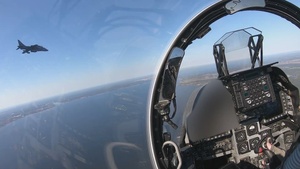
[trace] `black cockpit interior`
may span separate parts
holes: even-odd
[[[205,85],[198,88],[190,95],[183,117],[182,132],[178,143],[172,145],[168,133],[164,133],[163,142],[171,143],[162,145],[162,151],[164,155],[161,159],[161,163],[167,168],[198,168],[202,169],[217,168],[227,169],[230,168],[275,168],[282,165],[282,160],[288,155],[295,145],[294,143],[298,137],[299,121],[299,92],[297,87],[290,82],[288,77],[281,68],[276,67],[277,62],[263,65],[263,60],[262,45],[263,37],[260,31],[254,28],[247,28],[226,33],[213,47],[216,66],[218,77]],[[240,43],[240,46],[248,48],[249,53],[245,54],[247,56],[249,65],[247,69],[239,70],[234,66],[239,64],[240,59],[231,59],[233,66],[229,63],[230,58],[227,56],[226,49],[234,41],[234,37],[239,41],[244,38],[246,42]],[[170,124],[174,128],[174,124],[168,114],[170,111],[171,99],[176,108],[176,102],[174,94],[166,98],[161,94],[159,100],[155,106],[164,121]],[[172,68],[178,69],[179,60],[175,64],[170,61],[165,71],[171,76],[165,80],[160,92],[164,93],[164,88],[168,88],[169,93],[171,87],[165,84],[172,83],[171,79],[176,81],[177,75],[171,72]],[[268,148],[269,143],[279,151],[274,151]],[[250,33],[249,29],[253,29],[260,33],[254,34]],[[179,56],[178,51],[176,56]]]
[[[248,28],[231,32],[221,39],[218,43],[214,45],[214,52],[217,70],[219,75],[217,79],[210,82],[201,88],[194,100],[193,109],[188,114],[186,118],[186,133],[188,144],[183,140],[183,145],[188,145],[194,148],[189,148],[183,153],[182,157],[195,159],[193,164],[198,168],[219,168],[231,163],[239,164],[241,168],[245,168],[246,164],[252,168],[266,168],[265,163],[272,160],[279,165],[283,155],[272,152],[267,148],[267,140],[269,142],[284,152],[288,151],[295,140],[295,135],[298,130],[299,114],[298,116],[299,96],[298,89],[289,80],[287,76],[280,68],[276,67],[276,63],[263,65],[262,46],[263,35],[259,34],[250,34],[248,29],[256,29],[254,28]],[[228,69],[229,66],[226,60],[226,45],[237,37],[240,40],[247,36],[247,43],[249,50],[249,69],[230,73]],[[197,154],[194,158],[185,154]]]
[[[269,137],[273,145],[285,151],[289,150],[292,144],[295,140],[295,136],[298,129],[298,89],[289,82],[285,74],[279,68],[275,67],[271,64],[262,67],[242,72],[219,79],[219,88],[209,93],[199,92],[199,97],[194,104],[199,105],[200,98],[204,99],[210,97],[214,97],[214,101],[218,102],[221,94],[220,89],[227,89],[232,97],[235,110],[231,108],[231,102],[228,107],[216,104],[214,109],[218,109],[221,115],[214,118],[210,117],[211,113],[215,113],[216,111],[209,111],[205,113],[210,115],[203,115],[203,110],[199,107],[195,106],[191,113],[187,118],[187,134],[190,146],[194,148],[185,150],[182,156],[188,159],[190,158],[195,159],[196,168],[219,168],[225,165],[229,162],[238,163],[247,163],[254,168],[265,168],[262,161],[273,158],[264,153],[267,149],[266,144]],[[205,134],[200,132],[203,129],[212,134],[202,138]],[[203,90],[209,86],[218,86],[212,83],[207,84]],[[235,119],[238,123],[235,127]],[[207,126],[215,126],[208,129]],[[214,129],[219,131],[208,131]],[[236,116],[233,116],[232,109]],[[201,115],[201,118],[206,120],[199,120]],[[222,99],[226,97],[223,94]],[[194,131],[189,128],[200,131]]]

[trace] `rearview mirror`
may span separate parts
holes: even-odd
[[[169,55],[169,58],[163,75],[161,92],[162,100],[171,100],[175,97],[175,93],[176,83],[180,66],[184,55],[184,51],[180,48],[176,47],[174,48],[173,48]]]
[[[175,100],[176,83],[180,66],[184,55],[184,51],[181,48],[175,47],[170,51],[169,58],[166,65],[163,73],[161,85],[160,86],[158,103],[155,104],[154,107],[158,112],[161,116],[163,121],[167,122],[169,124],[174,128],[176,129],[177,125],[170,120],[175,116],[176,110],[176,98]],[[171,101],[173,101],[174,111],[173,110],[173,115],[171,117],[169,116],[170,110],[170,105]]]

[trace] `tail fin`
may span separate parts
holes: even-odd
[[[18,44],[19,44],[17,49],[15,50],[20,49],[21,49],[25,47],[25,45],[19,40],[18,39]]]

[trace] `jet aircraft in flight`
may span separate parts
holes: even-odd
[[[31,52],[46,51],[48,51],[48,49],[47,49],[42,46],[35,44],[36,45],[27,46],[23,44],[20,40],[18,40],[18,44],[19,44],[17,49],[16,50],[20,49],[23,50],[22,54],[27,53],[29,54]]]

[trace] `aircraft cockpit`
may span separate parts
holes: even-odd
[[[289,152],[289,150],[295,147],[294,143],[298,135],[299,123],[299,92],[297,87],[290,82],[288,77],[281,68],[276,67],[277,62],[264,64],[263,55],[263,36],[261,31],[255,28],[251,27],[226,33],[213,45],[213,53],[218,77],[205,85],[195,89],[189,97],[183,114],[183,118],[181,128],[181,132],[177,143],[171,141],[171,134],[164,131],[162,140],[163,146],[161,147],[162,153],[161,163],[167,168],[199,168],[203,169],[212,168],[274,168],[282,165],[282,161]],[[171,120],[176,112],[176,104],[175,87],[177,75],[176,73],[179,68],[184,52],[177,48],[174,48],[170,55],[171,56],[165,69],[160,90],[160,95],[154,107],[160,114],[161,119],[174,128],[178,126]]]

